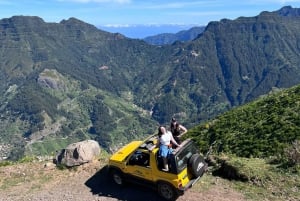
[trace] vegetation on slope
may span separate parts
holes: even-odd
[[[66,147],[68,144],[86,139],[93,139],[98,141],[102,148],[108,151],[112,151],[133,139],[140,138],[153,133],[156,127],[156,123],[151,118],[149,112],[142,109],[135,105],[132,101],[132,94],[124,92],[120,97],[87,84],[84,90],[81,89],[81,82],[75,80],[68,76],[65,76],[54,70],[45,69],[39,76],[37,84],[31,83],[20,87],[15,86],[14,90],[9,91],[7,96],[10,100],[7,105],[8,110],[6,112],[10,111],[10,116],[4,119],[7,123],[2,127],[3,131],[0,137],[0,141],[8,142],[11,146],[11,152],[8,156],[10,160],[15,160],[26,155],[52,155],[54,152]]]
[[[202,152],[208,151],[211,144],[215,142],[211,148],[212,153],[208,159],[211,165],[212,170],[212,175],[229,179],[231,182],[226,184],[237,189],[243,193],[248,200],[298,200],[300,196],[300,112],[300,84],[289,89],[275,90],[267,95],[263,96],[252,102],[235,108],[211,120],[190,129],[186,137],[192,137],[198,144]]]
[[[299,143],[300,137],[300,85],[291,88],[273,92],[258,99],[252,102],[236,108],[227,112],[204,124],[202,124],[190,130],[188,134],[195,139],[203,151],[207,150],[211,143],[216,142],[216,151],[219,153],[223,152],[233,154],[242,157],[256,157],[263,158],[274,157],[292,164],[300,163]],[[298,150],[298,155],[292,154]]]
[[[198,188],[202,192],[213,188],[217,184],[221,184],[226,189],[234,188],[243,194],[246,200],[251,201],[259,201],[264,200],[269,201],[273,200],[280,201],[284,201],[288,200],[295,201],[299,200],[300,194],[300,174],[295,172],[289,171],[278,167],[278,165],[271,163],[267,160],[256,158],[243,158],[230,155],[223,155],[219,157],[220,162],[221,160],[225,163],[220,165],[219,169],[212,171],[212,174],[206,174],[201,180],[199,187],[196,184],[193,188]]]

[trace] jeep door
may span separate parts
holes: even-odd
[[[126,172],[129,177],[132,177],[129,179],[133,182],[141,184],[151,184],[153,183],[152,170],[150,164],[150,156],[148,152],[136,151],[129,159],[129,160],[127,163]]]

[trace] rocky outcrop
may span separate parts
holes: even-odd
[[[39,85],[43,86],[44,87],[58,90],[62,90],[66,89],[66,88],[65,84],[63,80],[63,76],[55,70],[53,69],[45,69],[39,76],[37,81]]]
[[[56,156],[56,160],[55,161],[57,165],[61,164],[70,167],[81,165],[85,163],[91,162],[94,159],[99,155],[101,150],[99,145],[97,141],[91,140],[87,140],[79,142],[68,145],[65,149],[62,149],[60,153]]]
[[[4,144],[0,143],[0,161],[7,159],[9,154],[9,149],[10,151],[11,145],[9,144]]]

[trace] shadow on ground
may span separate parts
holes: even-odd
[[[85,182],[85,185],[90,188],[92,193],[94,194],[98,194],[99,196],[110,197],[114,198],[118,200],[135,201],[140,201],[144,200],[151,201],[164,201],[157,193],[157,192],[149,188],[144,187],[133,184],[128,184],[124,187],[120,187],[113,183],[110,179],[108,175],[108,171],[106,166],[105,166]]]

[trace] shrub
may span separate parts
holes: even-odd
[[[294,166],[296,165],[300,165],[300,144],[299,140],[297,140],[293,142],[291,146],[285,149],[285,156],[289,165]]]

